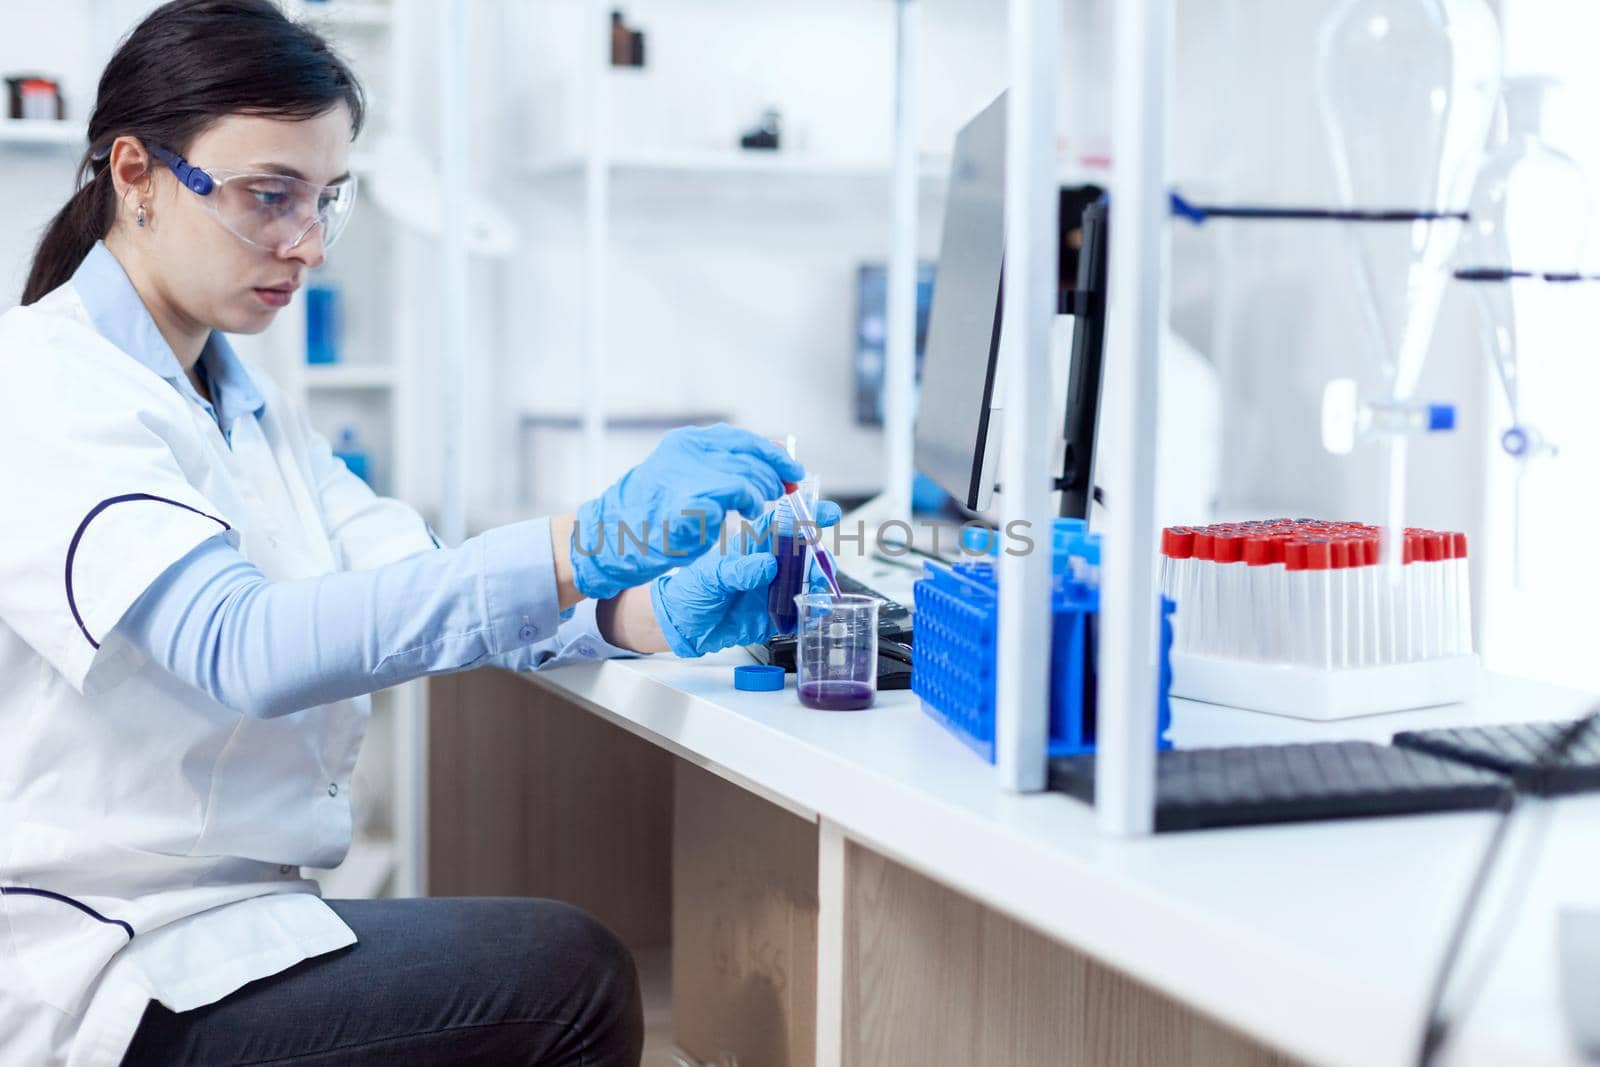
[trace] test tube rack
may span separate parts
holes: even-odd
[[[1470,698],[1478,684],[1479,666],[1472,648],[1467,540],[1464,534],[1408,528],[1397,548],[1403,555],[1398,582],[1380,562],[1381,530],[1357,523],[1299,519],[1278,519],[1194,527],[1172,527],[1162,532],[1162,593],[1177,602],[1172,656],[1173,696],[1313,720],[1330,720],[1458,702]]]
[[[995,762],[996,696],[999,582],[996,564],[986,561],[946,565],[927,561],[924,576],[915,585],[913,689],[920,699],[923,710],[990,763]],[[1053,531],[1050,695],[1046,753],[1052,757],[1093,753],[1096,748],[1096,649],[1098,637],[1100,538],[1087,532],[1081,520],[1058,519]],[[1157,749],[1171,746],[1164,736],[1172,721],[1168,696],[1172,603],[1162,602],[1161,672],[1157,693]]]

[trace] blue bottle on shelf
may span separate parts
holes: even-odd
[[[323,284],[309,286],[306,291],[306,320],[307,324],[306,359],[309,364],[331,364],[339,362],[340,304],[340,294],[336,288]]]
[[[360,441],[359,431],[356,427],[347,425],[339,429],[334,455],[343,461],[352,473],[370,485],[371,481],[369,474],[368,456]]]

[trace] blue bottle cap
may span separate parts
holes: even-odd
[[[785,686],[785,673],[782,667],[771,665],[746,665],[734,668],[734,686],[736,690],[766,692],[783,690]]]
[[[963,526],[961,540],[964,551],[970,555],[998,555],[998,537],[996,531],[973,525]]]
[[[1450,404],[1432,404],[1428,406],[1429,423],[1428,428],[1430,432],[1450,431],[1454,429],[1456,412],[1454,406]]]

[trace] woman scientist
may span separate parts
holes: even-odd
[[[414,510],[368,491],[261,371],[240,362],[222,335],[263,331],[339,236],[356,199],[347,156],[364,108],[355,77],[316,34],[287,20],[270,0],[176,0],[154,11],[119,47],[100,80],[80,188],[45,231],[20,306],[0,317],[0,903],[0,1062],[90,1064],[637,1063],[643,1034],[637,978],[627,950],[590,916],[548,900],[443,899],[323,901],[299,868],[338,865],[351,842],[350,782],[374,690],[425,675],[487,665],[526,670],[638,651],[701,652],[766,637],[765,592],[775,561],[748,543],[710,552],[725,514],[755,514],[803,471],[769,441],[728,427],[672,432],[643,463],[575,514],[495,528],[454,549],[440,549]]]

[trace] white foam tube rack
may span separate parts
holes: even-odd
[[[1393,582],[1379,564],[1381,531],[1363,524],[1299,519],[1276,519],[1198,527],[1174,527],[1163,531],[1161,580],[1164,594],[1177,602],[1172,660],[1174,696],[1316,720],[1326,720],[1451,703],[1469,698],[1477,686],[1478,664],[1471,645],[1469,576],[1465,534],[1416,529],[1405,530],[1400,580]]]

